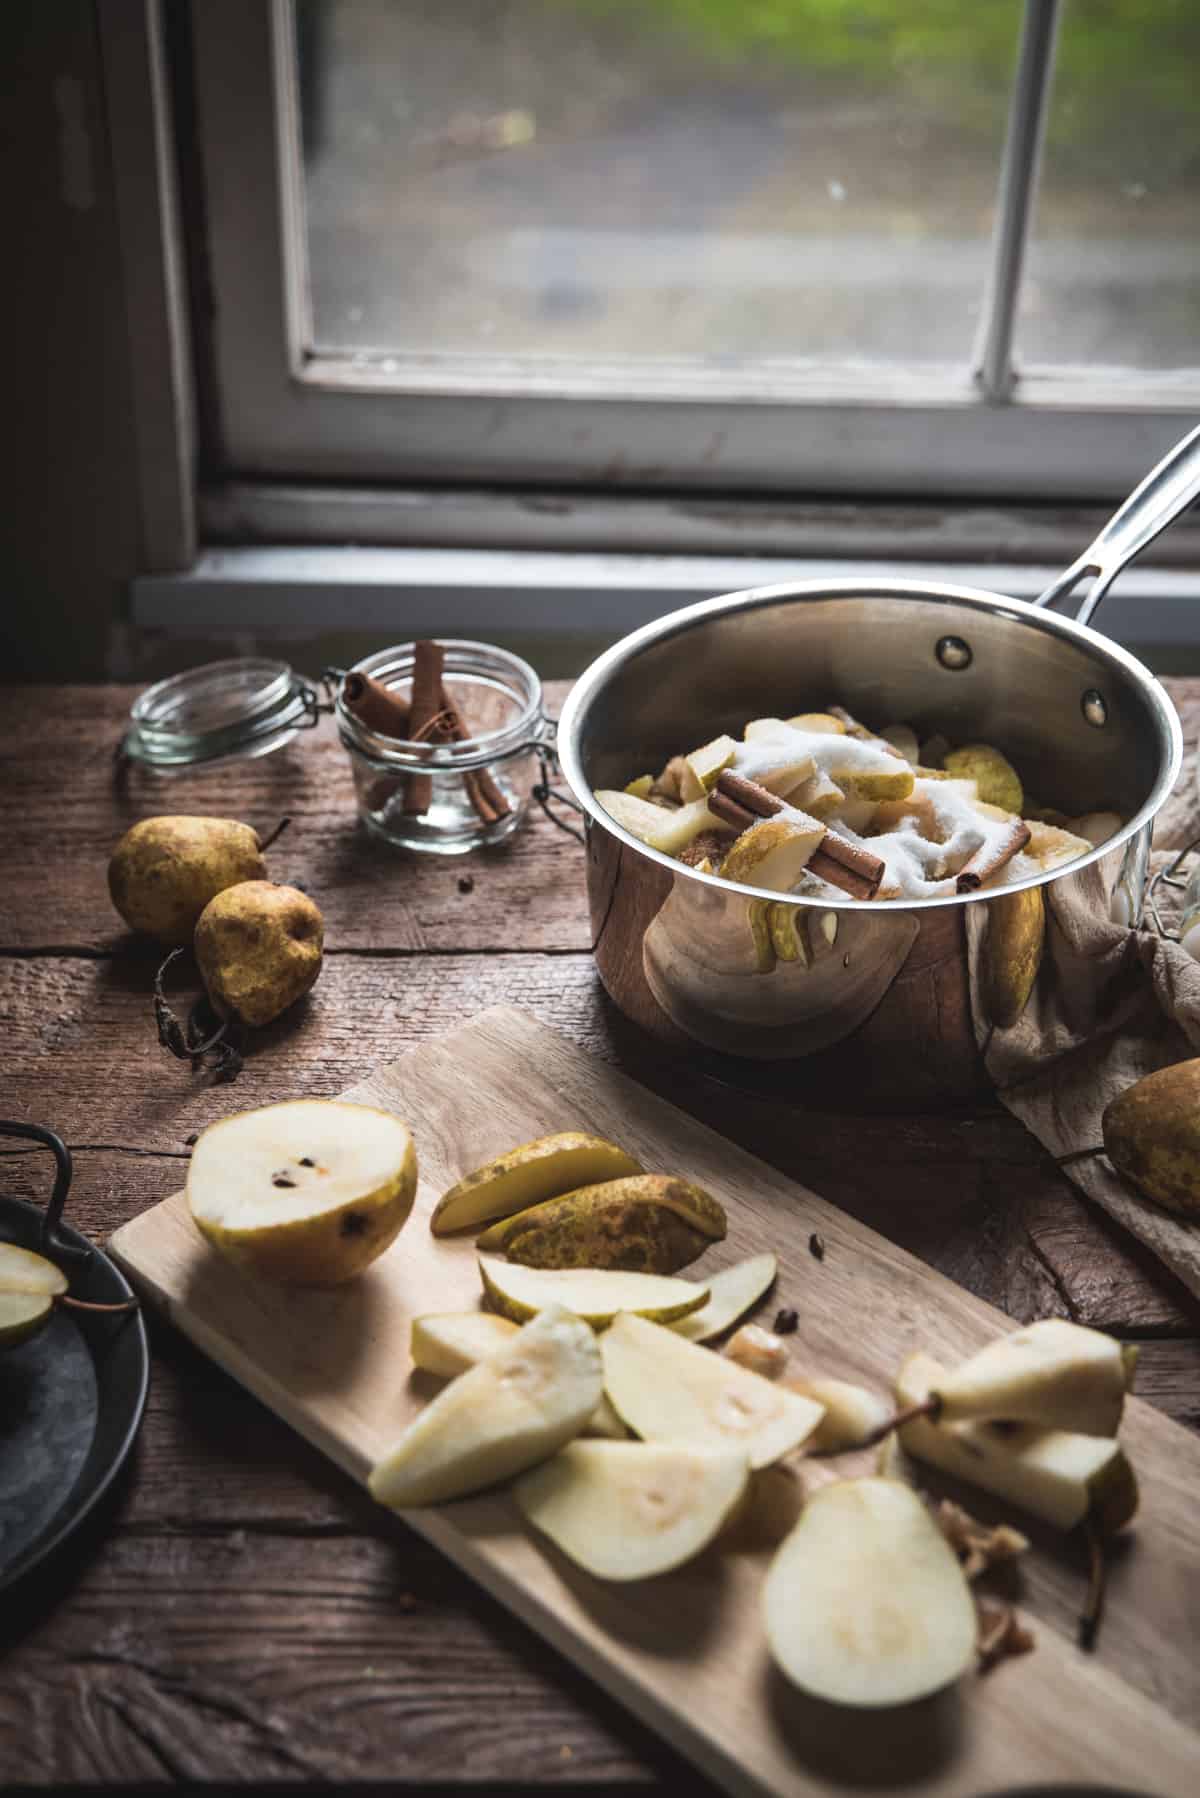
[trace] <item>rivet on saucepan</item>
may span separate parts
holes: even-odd
[[[969,667],[973,659],[973,652],[965,640],[957,636],[947,635],[940,639],[936,646],[936,655],[942,666],[951,671],[961,671]]]
[[[1086,689],[1081,696],[1081,708],[1083,717],[1088,724],[1098,729],[1106,726],[1108,715],[1107,703],[1098,689]]]

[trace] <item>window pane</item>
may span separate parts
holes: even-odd
[[[1040,195],[1016,330],[1019,362],[1125,365],[1149,369],[1200,365],[1200,49],[1200,8],[1194,0],[1072,0],[1064,7]]]
[[[970,357],[987,263],[998,158],[1020,17],[1019,0],[695,0],[442,0],[435,6],[377,0],[297,0],[315,347],[321,350],[701,357],[726,363],[772,355],[953,363]]]

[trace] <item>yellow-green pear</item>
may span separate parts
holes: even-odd
[[[1200,1058],[1167,1066],[1146,1076],[1111,1100],[1103,1114],[1102,1129],[1105,1148],[1117,1171],[1155,1203],[1186,1218],[1200,1219]]]
[[[1031,1423],[1097,1436],[1115,1436],[1136,1360],[1136,1351],[1099,1332],[1060,1318],[1039,1320],[991,1343],[946,1375],[936,1391],[938,1422],[948,1423],[982,1418]]]
[[[32,1336],[48,1321],[57,1299],[67,1292],[68,1281],[59,1268],[43,1256],[9,1243],[0,1243],[0,1348],[12,1347]]]
[[[432,1214],[429,1226],[435,1235],[442,1235],[508,1216],[582,1187],[641,1173],[640,1163],[617,1145],[584,1132],[568,1130],[520,1144],[465,1176],[443,1194]]]
[[[255,1027],[265,1026],[300,998],[313,986],[321,970],[324,930],[322,914],[310,897],[296,888],[253,879],[228,888],[209,901],[196,924],[193,950],[211,1002],[218,1015]]]
[[[241,882],[265,880],[267,871],[258,835],[251,827],[233,820],[201,816],[169,815],[144,819],[125,833],[116,846],[108,865],[108,882],[113,904],[130,928],[145,933],[172,947],[189,946],[198,920],[208,903],[222,891]]]
[[[540,1268],[596,1267],[670,1275],[697,1258],[711,1242],[725,1237],[727,1217],[719,1203],[702,1189],[676,1176],[640,1174],[585,1187],[549,1200],[493,1224],[477,1240],[479,1250],[505,1253],[509,1260]]]

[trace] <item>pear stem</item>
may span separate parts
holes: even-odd
[[[265,853],[268,848],[273,845],[289,826],[292,820],[290,816],[284,816],[271,833],[259,843],[259,853]]]
[[[135,1297],[125,1301],[106,1303],[80,1300],[68,1294],[58,1295],[56,1302],[69,1308],[96,1313],[117,1314],[125,1314],[137,1309],[140,1301]]]
[[[1080,1647],[1089,1652],[1094,1649],[1104,1612],[1107,1587],[1107,1561],[1101,1532],[1094,1523],[1088,1522],[1085,1527],[1089,1551],[1090,1565],[1089,1582],[1084,1608],[1079,1621],[1078,1638]]]
[[[875,1446],[895,1431],[916,1420],[926,1417],[936,1420],[942,1403],[936,1394],[931,1394],[926,1398],[903,1409],[870,1431],[854,1445],[858,1452]]]

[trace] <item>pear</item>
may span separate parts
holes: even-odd
[[[152,817],[133,826],[118,842],[108,865],[108,883],[113,904],[128,925],[174,947],[189,945],[200,914],[216,895],[239,882],[264,880],[267,872],[257,833],[245,824],[227,819],[181,815]]]
[[[1156,1070],[1110,1100],[1102,1117],[1103,1144],[1116,1170],[1151,1201],[1184,1217],[1200,1218],[1200,1059],[1193,1059]]]
[[[417,1316],[413,1319],[410,1336],[410,1353],[415,1367],[438,1376],[452,1378],[466,1371],[515,1336],[520,1326],[508,1319],[482,1311]]]
[[[446,1191],[432,1213],[430,1227],[434,1234],[441,1235],[522,1212],[542,1202],[577,1189],[641,1173],[641,1166],[633,1157],[613,1143],[579,1131],[557,1133],[522,1144],[472,1172]]]
[[[592,1332],[584,1322],[558,1306],[542,1311],[510,1340],[446,1387],[417,1417],[369,1475],[368,1488],[377,1501],[396,1509],[437,1503],[464,1496],[522,1472],[556,1452],[579,1433],[602,1398],[601,1358]]]
[[[517,1334],[521,1326],[510,1319],[489,1312],[475,1311],[458,1313],[432,1314],[413,1319],[410,1341],[410,1350],[415,1367],[438,1376],[453,1378],[474,1366]],[[603,1395],[581,1433],[591,1436],[626,1439],[629,1434],[607,1399]]]
[[[704,797],[715,785],[720,774],[734,762],[738,747],[736,741],[728,735],[721,735],[684,758],[685,771],[681,777],[680,796],[685,803]]]
[[[708,1277],[709,1298],[703,1306],[669,1324],[674,1332],[696,1342],[706,1341],[723,1333],[757,1304],[775,1281],[778,1263],[773,1253],[762,1253],[739,1262]]]
[[[265,1026],[302,997],[313,985],[321,971],[324,928],[321,912],[311,899],[296,888],[255,879],[230,886],[208,902],[195,927],[194,951],[211,1004],[219,1015],[253,1027]]]
[[[605,1391],[624,1422],[644,1440],[744,1448],[753,1469],[764,1467],[796,1449],[811,1435],[824,1413],[821,1405],[797,1394],[642,1317],[626,1313],[617,1317],[602,1339]]]
[[[837,1454],[854,1450],[869,1434],[884,1425],[892,1414],[887,1401],[865,1388],[839,1379],[821,1375],[789,1376],[783,1383],[787,1388],[815,1400],[824,1407],[824,1415],[806,1444],[809,1454]]]
[[[823,735],[840,735],[847,734],[847,727],[841,720],[826,712],[810,712],[794,716],[786,721],[792,728]]]
[[[834,781],[845,791],[847,798],[875,803],[900,801],[912,796],[916,775],[912,767],[897,756],[894,767],[864,770],[854,765],[843,767],[837,765],[836,752],[831,759],[830,774]]]
[[[1000,807],[1007,813],[1021,814],[1024,807],[1024,794],[1019,775],[1001,751],[991,745],[982,743],[968,745],[944,755],[943,766],[954,778],[975,780],[980,800]]]
[[[983,1418],[1032,1423],[1098,1436],[1116,1435],[1137,1352],[1098,1332],[1062,1319],[1045,1319],[1029,1325],[991,1343],[946,1375],[935,1394],[938,1401],[937,1422],[948,1423]]]
[[[187,1199],[197,1228],[220,1252],[248,1274],[285,1284],[337,1285],[356,1276],[390,1246],[410,1212],[417,1186],[417,1158],[411,1134],[399,1118],[376,1108],[339,1101],[305,1100],[281,1103],[235,1114],[203,1130],[195,1144],[188,1170]]]
[[[585,1268],[554,1270],[529,1268],[480,1254],[478,1262],[481,1279],[490,1304],[501,1314],[522,1322],[548,1306],[559,1305],[582,1317],[597,1328],[606,1328],[619,1312],[637,1312],[666,1321],[700,1308],[710,1295],[708,1287],[669,1276]]]
[[[701,832],[716,830],[728,831],[729,827],[709,809],[706,797],[697,798],[672,811],[630,794],[609,790],[597,790],[594,796],[616,822],[650,847],[674,857]]]
[[[0,1243],[0,1348],[12,1347],[36,1333],[49,1319],[57,1299],[67,1292],[68,1281],[59,1268],[43,1256],[9,1243]]]
[[[900,1427],[899,1438],[904,1452],[1022,1508],[1059,1529],[1068,1530],[1089,1519],[1105,1533],[1113,1533],[1132,1518],[1138,1503],[1137,1483],[1130,1462],[1114,1439],[1031,1425],[1000,1425],[986,1421],[948,1424],[919,1417]],[[938,1362],[925,1353],[909,1356],[896,1379],[896,1399],[902,1410],[919,1405],[948,1377]]]
[[[808,1694],[835,1704],[874,1708],[909,1703],[943,1689],[968,1670],[975,1660],[977,1631],[976,1605],[955,1553],[917,1495],[897,1481],[865,1477],[826,1485],[811,1495],[796,1526],[777,1551],[763,1587],[764,1616],[770,1652],[785,1675]]]
[[[494,1223],[476,1242],[480,1250],[505,1253],[511,1261],[542,1268],[594,1267],[669,1274],[697,1258],[711,1242],[725,1237],[726,1219],[722,1206],[702,1189],[674,1176],[639,1174],[573,1191]]]
[[[722,876],[728,880],[785,892],[793,887],[826,834],[826,827],[815,819],[796,813],[765,818],[746,829],[733,842],[722,864]]]
[[[653,1577],[678,1568],[704,1549],[719,1533],[743,1497],[750,1472],[745,1455],[737,1450],[700,1448],[689,1445],[574,1440],[550,1460],[521,1476],[514,1488],[515,1501],[525,1518],[584,1570],[603,1580],[626,1581]]]
[[[1021,1018],[1034,987],[1042,962],[1046,927],[1045,904],[1041,888],[999,894],[987,904],[984,938],[980,958],[980,1001],[985,1017],[1001,1030],[1010,1028]]]

